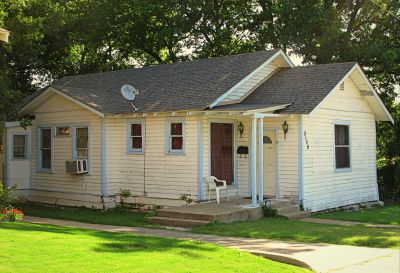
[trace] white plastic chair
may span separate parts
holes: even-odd
[[[204,182],[208,184],[208,193],[209,201],[210,203],[211,195],[211,191],[214,190],[216,191],[216,196],[217,202],[219,205],[220,201],[220,191],[225,189],[227,196],[229,202],[228,186],[227,188],[226,180],[220,180],[218,179],[214,176],[205,176],[204,178]],[[222,186],[217,186],[216,182],[224,183],[223,184]]]

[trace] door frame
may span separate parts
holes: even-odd
[[[275,132],[275,196],[276,198],[280,198],[279,184],[279,145],[279,128],[277,127],[264,127],[263,129],[264,131],[268,131]]]
[[[208,119],[208,175],[211,175],[211,123],[225,123],[232,124],[232,128],[233,132],[232,131],[233,141],[232,149],[233,165],[233,180],[231,185],[228,185],[228,187],[238,187],[238,169],[236,152],[237,148],[236,130],[238,122],[234,119],[223,119],[214,118],[212,119]]]

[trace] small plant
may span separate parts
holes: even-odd
[[[0,210],[11,207],[14,202],[16,201],[16,197],[13,195],[13,191],[14,191],[16,187],[15,186],[9,187],[4,187],[2,182],[0,180]]]
[[[182,200],[186,202],[186,204],[191,204],[193,201],[192,197],[191,199],[191,194],[181,194],[179,200]]]
[[[0,221],[7,221],[11,222],[18,221],[22,221],[23,217],[23,213],[21,210],[14,208],[2,208],[4,209],[0,210]]]
[[[265,206],[265,205],[261,208],[263,208],[263,211],[264,217],[276,217],[277,215],[277,211],[276,209],[269,206]]]
[[[128,190],[121,190],[120,195],[120,196],[124,198],[124,199],[129,197],[132,196],[131,192]]]

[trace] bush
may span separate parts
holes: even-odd
[[[0,221],[8,221],[12,222],[17,221],[21,221],[23,217],[23,214],[21,210],[12,207],[13,202],[15,202],[17,198],[13,195],[13,191],[15,188],[15,186],[11,187],[5,187],[4,188],[3,183],[0,182]]]
[[[379,166],[378,171],[378,182],[380,197],[381,200],[386,201],[400,201],[400,165],[394,164],[388,164],[384,166]]]
[[[0,180],[0,210],[2,210],[6,208],[12,207],[12,203],[16,201],[16,198],[13,194],[13,190],[15,189],[15,186],[11,187],[4,187],[2,182]]]
[[[277,210],[275,208],[269,207],[264,205],[262,208],[263,208],[263,211],[264,217],[273,217],[277,216]]]

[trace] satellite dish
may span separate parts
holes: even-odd
[[[133,105],[133,101],[134,101],[136,97],[139,93],[137,89],[131,85],[127,84],[124,84],[121,88],[121,93],[124,98],[130,101],[130,103],[133,108],[133,109],[135,113],[138,109]]]
[[[124,98],[130,101],[136,100],[135,99],[136,95],[139,93],[136,88],[135,89],[132,85],[126,84],[121,87],[121,93]]]

